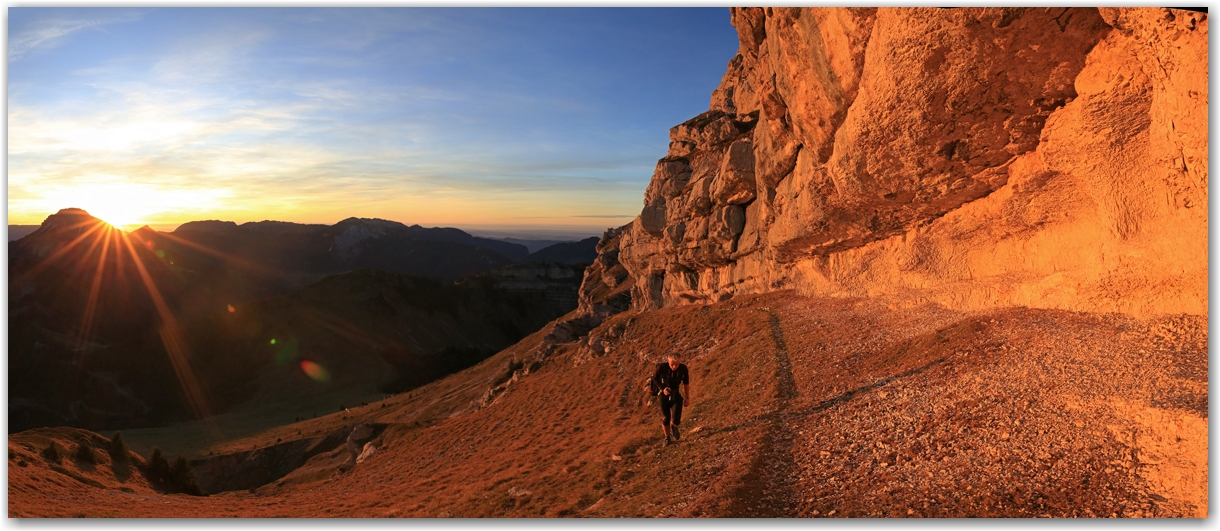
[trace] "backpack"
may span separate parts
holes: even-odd
[[[656,396],[661,392],[661,388],[653,378],[651,375],[646,380],[647,393],[642,401],[646,401],[646,405],[651,406]]]
[[[660,394],[662,390],[658,383],[651,377],[646,380],[649,388],[649,396],[656,396]]]

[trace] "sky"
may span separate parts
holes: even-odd
[[[634,219],[657,159],[666,154],[669,128],[704,111],[738,45],[727,7],[703,9],[617,8],[372,8],[350,9],[222,8],[8,8],[8,224],[37,224],[61,208],[78,207],[123,228],[170,226],[201,218],[241,222],[268,220],[331,224],[349,217],[380,218],[427,226],[494,229],[578,229],[592,235]]]

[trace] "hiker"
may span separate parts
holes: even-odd
[[[655,390],[659,399],[662,412],[662,426],[666,439],[664,444],[669,445],[673,441],[680,440],[679,426],[684,402],[689,402],[690,398],[688,368],[680,362],[678,355],[670,353],[667,357],[667,362],[659,364],[650,383]]]

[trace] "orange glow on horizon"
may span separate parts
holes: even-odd
[[[639,210],[623,216],[589,217],[569,212],[567,208],[550,204],[522,205],[511,212],[500,212],[498,207],[480,205],[445,208],[448,202],[427,203],[411,200],[406,202],[409,206],[396,205],[392,208],[370,208],[368,202],[339,205],[306,201],[290,206],[257,203],[253,201],[214,202],[206,207],[168,203],[163,207],[142,207],[138,201],[118,203],[119,207],[80,200],[63,200],[50,204],[39,200],[37,209],[31,209],[20,201],[10,201],[9,223],[15,225],[39,225],[49,216],[64,208],[81,208],[93,216],[119,229],[130,232],[147,225],[161,231],[171,232],[184,223],[207,220],[217,220],[241,224],[271,220],[291,223],[331,225],[348,218],[375,218],[424,227],[455,227],[470,232],[482,229],[493,230],[587,231],[591,234],[629,223]]]
[[[122,230],[130,231],[151,223],[161,224],[162,219],[192,218],[197,219],[212,219],[212,217],[198,217],[225,210],[224,200],[233,195],[229,190],[203,187],[187,188],[171,185],[136,182],[128,178],[109,175],[95,175],[76,179],[70,184],[35,185],[25,194],[9,197],[9,224],[38,224],[47,216],[65,208],[81,208],[92,216]]]

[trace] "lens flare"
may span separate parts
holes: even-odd
[[[276,364],[280,366],[287,366],[297,362],[302,357],[299,352],[299,338],[289,338],[284,340],[272,339],[271,342],[274,359]]]
[[[317,363],[310,360],[303,360],[299,363],[301,368],[305,374],[315,381],[324,383],[330,381],[330,376],[327,370]]]
[[[274,338],[270,340],[270,344],[273,345],[275,345],[277,341]]]

